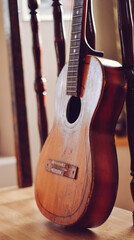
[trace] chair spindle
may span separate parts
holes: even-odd
[[[56,54],[57,62],[58,76],[60,72],[65,64],[65,41],[63,28],[62,17],[61,4],[59,0],[51,0],[53,1],[52,5],[53,9],[54,28],[54,41]]]
[[[134,201],[134,51],[133,36],[134,32],[132,14],[131,8],[131,4],[130,0],[117,0],[118,18],[118,25],[120,37],[121,46],[122,58],[123,67],[126,75],[128,85],[127,92],[126,106],[127,110],[127,118],[128,138],[129,146],[131,158],[131,172],[132,180],[130,184],[133,201]],[[134,210],[133,212],[133,225],[134,223]]]
[[[96,34],[94,22],[93,15],[92,0],[88,0],[88,5],[87,10],[88,8],[87,13],[87,17],[86,32],[86,36],[88,43],[89,44],[91,48],[95,49],[95,38]]]
[[[19,24],[18,11],[18,7],[17,0],[11,1],[13,0],[3,0],[4,20],[5,29],[8,51],[9,69],[10,73],[11,93],[12,103],[13,119],[15,139],[15,152],[16,158],[18,186],[20,187],[28,187],[32,185],[32,180],[31,161],[30,157],[29,138],[28,133],[27,116],[25,96],[24,81],[23,67],[22,58],[21,44]]]
[[[41,143],[41,147],[42,147],[47,137],[48,131],[47,120],[45,104],[45,93],[46,91],[45,80],[42,76],[41,56],[41,51],[39,37],[39,26],[37,16],[37,10],[39,6],[37,0],[28,0],[28,6],[30,10],[31,18],[31,24],[33,40],[33,50],[35,69],[35,81],[34,86],[36,93],[37,100],[38,118],[38,124],[40,136]]]

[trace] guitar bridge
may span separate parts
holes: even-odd
[[[78,167],[75,166],[70,164],[59,161],[48,159],[46,165],[46,170],[49,172],[63,176],[74,179],[76,179],[77,175]]]

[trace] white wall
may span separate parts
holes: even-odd
[[[132,179],[132,177],[130,175],[130,158],[129,149],[126,145],[126,147],[123,147],[121,146],[117,148],[118,163],[119,169],[119,181],[118,192],[116,202],[116,206],[118,206],[118,207],[130,210],[133,210],[134,208],[134,203],[131,196],[130,187],[130,182]]]
[[[2,1],[0,1],[0,155],[14,155],[14,147],[13,128],[12,114],[11,107],[11,94],[9,80],[9,76],[8,59],[7,48],[5,40],[3,17],[2,5]]]
[[[96,29],[96,48],[101,51],[104,51],[104,57],[115,60],[119,59],[118,58],[117,54],[116,37],[115,23],[114,16],[113,8],[115,5],[115,3],[114,3],[116,0],[93,0],[94,14]]]

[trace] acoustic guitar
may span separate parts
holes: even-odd
[[[35,195],[37,204],[42,214],[52,221],[63,226],[77,225],[83,227],[96,227],[103,223],[108,217],[113,207],[116,198],[118,182],[118,171],[117,158],[114,137],[115,126],[119,115],[122,108],[126,92],[126,82],[122,68],[118,62],[109,60],[94,56],[97,53],[88,46],[86,39],[86,34],[87,0],[74,0],[71,40],[69,62],[63,68],[58,78],[56,87],[55,102],[55,116],[52,129],[42,149],[39,159],[37,167],[35,183]],[[93,55],[86,54],[88,49],[92,50]]]

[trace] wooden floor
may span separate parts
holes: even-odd
[[[109,219],[100,227],[89,230],[89,229],[82,230],[78,229],[64,228],[52,223],[43,216],[42,216],[37,207],[34,198],[33,188],[18,189],[15,187],[12,188],[0,189],[0,240],[54,240],[87,240],[85,239],[92,240],[134,240],[134,227],[132,227],[132,213],[128,211],[116,208],[115,207]]]

